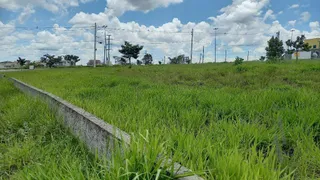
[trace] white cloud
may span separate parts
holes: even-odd
[[[110,17],[105,13],[93,14],[95,13],[89,14],[87,14],[83,12],[79,12],[81,13],[78,13],[73,17],[69,20],[69,23],[74,24],[90,24],[92,25],[93,23],[102,24],[104,24],[103,25],[108,23],[110,19],[109,19]]]
[[[310,22],[309,25],[312,31],[315,31],[320,29],[320,26],[318,21],[313,21],[315,22]]]
[[[31,14],[35,13],[35,10],[29,5],[26,7],[25,7],[21,13],[18,18],[19,23],[22,24],[31,16]]]
[[[30,32],[14,33],[14,36],[21,40],[30,40],[34,38],[35,37],[33,33],[33,32],[30,31]]]
[[[243,53],[244,51],[242,48],[238,47],[233,47],[232,50],[234,53]]]
[[[291,20],[293,21],[289,21],[288,24],[293,27],[295,26],[296,22],[296,20]]]
[[[274,20],[275,18],[276,20],[276,15],[274,15],[272,10],[269,9],[265,14],[265,15],[263,19],[263,21],[267,20],[269,18]]]
[[[55,24],[51,30],[37,32],[35,31],[31,32],[19,30],[15,32],[14,26],[10,24],[4,24],[0,22],[0,36],[6,36],[6,45],[1,45],[0,53],[5,55],[0,60],[11,60],[17,56],[21,56],[36,60],[44,54],[47,53],[58,55],[69,54],[76,54],[80,56],[83,64],[93,57],[93,40],[94,38],[92,24],[97,21],[98,27],[97,37],[98,41],[104,41],[102,25],[108,25],[107,33],[113,35],[111,56],[120,56],[118,49],[121,44],[126,40],[136,44],[143,45],[147,51],[153,55],[156,62],[160,60],[165,56],[170,57],[182,54],[189,56],[190,48],[191,29],[194,28],[194,62],[198,61],[203,46],[205,46],[206,52],[205,62],[212,62],[214,45],[212,43],[214,39],[214,34],[213,27],[218,27],[217,33],[218,57],[218,61],[224,61],[224,49],[228,49],[228,60],[234,60],[235,56],[239,56],[246,59],[247,51],[250,51],[250,60],[265,54],[265,47],[270,37],[280,30],[281,34],[281,40],[285,41],[291,37],[291,30],[283,27],[278,21],[274,21],[270,24],[264,19],[272,19],[275,15],[271,10],[265,11],[269,6],[269,0],[233,0],[233,3],[226,7],[221,9],[221,13],[215,17],[210,17],[213,23],[203,22],[196,22],[183,23],[178,19],[174,17],[171,21],[159,26],[147,26],[134,22],[121,22],[118,17],[113,16],[107,11],[94,14],[79,12],[68,21],[73,27],[68,29]],[[294,31],[293,37],[303,34],[308,38],[312,38],[320,35],[319,22],[316,21],[309,24],[312,31]],[[158,2],[158,6],[139,6],[134,10],[147,11],[153,8],[166,6]],[[98,44],[97,58],[102,60],[103,54],[102,45]],[[22,46],[13,43],[20,40],[27,41],[30,43]],[[139,2],[141,1],[130,1],[131,5]],[[169,4],[174,1],[161,1]],[[9,28],[1,28],[3,26]]]
[[[283,14],[283,11],[279,11],[281,12],[278,12],[278,16],[279,15]]]
[[[63,11],[67,11],[65,10],[69,7],[79,6],[79,2],[84,3],[86,3],[91,1],[93,0],[0,0],[0,7],[11,11],[16,11],[22,9],[24,9],[29,6],[31,9],[37,7],[39,7],[47,10],[51,12],[56,13],[62,10]]]
[[[311,16],[312,15],[308,12],[304,12],[302,13],[301,14],[301,20],[305,22],[308,22],[310,20]]]
[[[301,6],[298,4],[294,4],[290,6],[289,9],[293,9],[298,8]]]
[[[122,15],[124,12],[129,11],[140,11],[147,12],[151,10],[155,9],[159,7],[167,7],[171,4],[183,3],[183,0],[120,0],[122,1],[116,0],[107,0],[108,11],[113,15],[118,16]]]
[[[266,6],[269,2],[269,0],[233,0],[233,3],[230,5],[221,9],[220,12],[224,14],[222,14],[216,17],[209,18],[215,22],[218,22],[222,20],[227,21],[224,23],[240,23],[244,24],[249,22],[253,20],[257,17],[261,15],[262,8]]]

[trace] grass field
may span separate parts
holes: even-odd
[[[61,179],[121,179],[125,180],[130,179],[169,179],[174,178],[173,173],[169,168],[168,171],[160,171],[160,159],[158,164],[154,164],[157,155],[146,157],[141,154],[143,148],[136,143],[126,151],[120,151],[120,149],[116,149],[111,160],[100,159],[94,155],[88,152],[85,146],[75,138],[63,127],[61,122],[47,105],[39,100],[28,97],[20,92],[7,80],[0,79],[0,179]],[[154,153],[162,153],[155,149]],[[137,137],[135,140],[142,140]],[[156,169],[150,169],[151,166]],[[158,149],[161,150],[160,145]]]
[[[58,120],[44,103],[27,97],[14,88],[8,81],[0,79],[0,168],[0,179],[50,179],[68,179],[85,177],[89,177],[95,173],[89,172],[93,166],[94,158],[90,159],[86,150],[83,146],[58,124]],[[87,172],[81,169],[89,170]]]
[[[301,61],[297,63],[268,64],[258,62],[246,63],[240,66],[229,64],[175,65],[134,67],[130,69],[126,67],[55,69],[44,71],[14,72],[5,74],[57,95],[70,102],[81,107],[123,130],[145,139],[142,144],[147,148],[138,157],[152,157],[157,153],[161,152],[187,167],[198,172],[202,172],[202,176],[208,179],[311,179],[320,178],[320,61]],[[140,164],[151,162],[144,161]]]

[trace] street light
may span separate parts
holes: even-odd
[[[106,29],[108,26],[107,25],[103,25],[102,28],[104,28],[104,64],[106,64]]]
[[[293,40],[293,32],[296,30],[292,29],[291,32],[292,32],[291,37],[291,43]]]
[[[219,28],[214,28],[215,32],[215,64],[217,62],[216,55],[216,32],[218,29]]]

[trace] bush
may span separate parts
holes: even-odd
[[[283,59],[277,58],[272,58],[274,59],[269,59],[265,62],[272,64],[275,63],[279,63],[283,61]]]
[[[248,71],[248,68],[243,66],[237,66],[236,71],[239,72],[244,72]]]
[[[265,61],[266,57],[265,56],[261,56],[259,60],[261,61]]]
[[[234,60],[234,65],[241,65],[243,63],[244,59],[239,57],[236,57],[235,62]]]

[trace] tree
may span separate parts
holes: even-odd
[[[285,51],[283,46],[283,42],[277,37],[272,36],[272,37],[268,42],[268,47],[266,47],[267,54],[266,52],[266,54],[268,61],[279,61],[284,53]]]
[[[148,54],[145,54],[142,60],[145,65],[149,65],[152,64],[153,60],[153,59],[152,55],[147,53]]]
[[[138,60],[137,61],[137,65],[142,65],[144,63],[142,61]]]
[[[185,55],[179,55],[179,56],[172,58],[169,57],[170,63],[171,64],[184,64],[185,57],[183,56]]]
[[[24,66],[26,62],[26,59],[21,59],[23,58],[18,57],[17,62],[18,64],[19,62],[20,66]]]
[[[66,60],[69,64],[70,62],[71,66],[75,66],[78,61],[79,63],[80,59],[78,56],[74,55],[66,55],[65,57],[64,55],[64,60]]]
[[[234,60],[234,65],[241,65],[243,63],[244,59],[239,57],[236,57],[235,62]]]
[[[261,56],[259,60],[261,61],[265,61],[266,57],[265,56]]]
[[[46,63],[47,66],[51,68],[60,63],[61,63],[62,59],[62,57],[61,56],[55,57],[55,55],[53,55],[45,54],[43,57],[42,56],[40,61],[44,63]]]
[[[132,44],[126,41],[125,41],[124,45],[121,45],[121,49],[118,51],[122,54],[124,58],[128,58],[129,59],[129,63],[131,66],[131,58],[137,59],[139,56],[140,51],[143,49],[143,46],[136,45],[132,45]]]
[[[298,61],[298,55],[299,51],[310,51],[311,47],[310,45],[309,47],[309,44],[304,42],[305,38],[306,39],[305,35],[301,35],[300,37],[299,35],[295,41],[291,41],[291,40],[286,41],[287,46],[291,48],[287,50],[288,54],[293,54],[295,51],[296,55],[296,61]]]
[[[161,65],[163,63],[160,61],[158,61],[159,65]]]

